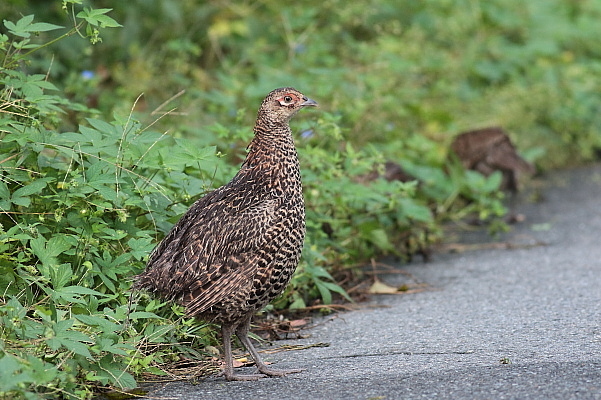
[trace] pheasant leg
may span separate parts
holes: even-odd
[[[233,359],[231,347],[231,337],[233,333],[234,327],[232,324],[225,324],[225,322],[222,326],[222,332],[224,348],[225,366],[223,373],[226,380],[231,381],[252,381],[259,380],[267,375],[261,374],[255,374],[247,375],[235,374],[233,370]]]
[[[285,376],[289,374],[302,372],[304,369],[274,369],[270,368],[264,363],[248,336],[248,333],[250,326],[251,317],[248,318],[237,327],[235,333],[242,343],[250,353],[255,362],[255,364],[262,375],[259,376]]]

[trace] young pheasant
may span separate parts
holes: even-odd
[[[289,124],[290,119],[303,107],[318,105],[292,87],[274,89],[261,103],[254,129],[255,135],[248,148],[248,154],[239,171],[229,183],[211,192],[194,203],[151,254],[145,271],[136,277],[134,289],[145,289],[185,306],[188,315],[221,324],[224,345],[225,363],[224,375],[227,380],[256,380],[265,376],[282,376],[302,370],[278,370],[269,368],[261,359],[248,337],[249,326],[253,315],[283,291],[296,268],[301,254],[305,233],[305,214],[298,158]],[[234,374],[231,347],[231,337],[234,332],[253,357],[260,374],[244,375]]]

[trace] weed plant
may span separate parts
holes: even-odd
[[[499,173],[486,178],[450,162],[446,149],[453,133],[487,124],[505,125],[528,157],[544,168],[591,160],[599,144],[600,72],[597,22],[601,9],[597,2],[533,1],[525,4],[516,0],[403,2],[382,0],[366,4],[331,0],[284,4],[271,0],[224,5],[197,1],[135,0],[113,4],[115,9],[84,7],[80,0],[28,4],[13,0],[0,4],[4,19],[0,37],[0,391],[1,398],[90,398],[100,387],[133,388],[142,373],[165,374],[168,365],[187,359],[205,359],[204,349],[216,342],[212,326],[185,317],[181,307],[142,295],[130,299],[131,278],[142,270],[150,251],[196,198],[229,180],[238,168],[252,133],[254,107],[267,92],[277,86],[296,86],[320,102],[321,111],[302,115],[294,122],[305,190],[308,233],[300,266],[285,294],[270,307],[299,308],[316,303],[326,304],[346,294],[331,276],[382,254],[409,256],[440,238],[442,224],[474,214],[486,221],[504,214]],[[415,180],[405,183],[363,179],[389,159],[397,160]]]

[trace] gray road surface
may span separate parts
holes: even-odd
[[[282,368],[307,368],[303,373],[280,378],[268,378],[255,382],[227,382],[220,378],[210,378],[195,385],[188,383],[169,383],[148,395],[153,398],[192,399],[387,399],[601,399],[601,165],[550,174],[542,187],[543,201],[535,204],[522,200],[515,210],[526,215],[527,219],[502,239],[514,244],[514,248],[482,248],[459,253],[435,254],[432,262],[425,264],[418,261],[401,268],[410,274],[391,274],[381,278],[389,285],[416,282],[428,283],[429,289],[418,293],[401,295],[374,296],[371,306],[340,314],[308,332],[309,338],[288,342],[294,344],[330,343],[330,347],[318,347],[269,355],[265,358]],[[475,242],[492,241],[488,237],[479,234],[466,240]]]

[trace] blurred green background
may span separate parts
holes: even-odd
[[[487,222],[491,231],[505,230],[506,197],[499,191],[500,173],[485,177],[465,169],[449,156],[449,144],[459,132],[490,126],[501,126],[508,132],[521,154],[543,171],[598,160],[601,144],[601,0],[404,0],[204,1],[142,0],[85,2],[81,0],[3,0],[0,7],[0,207],[0,393],[6,398],[90,398],[101,388],[133,388],[144,374],[168,375],[181,364],[198,366],[206,374],[218,369],[211,361],[216,332],[207,324],[185,316],[183,308],[140,293],[130,300],[131,277],[143,270],[148,254],[194,200],[232,177],[243,160],[260,100],[275,87],[293,86],[320,103],[318,110],[302,111],[292,122],[300,157],[307,212],[307,236],[300,266],[283,296],[267,308],[271,311],[318,306],[349,298],[346,291],[363,280],[361,266],[388,254],[405,261],[447,238],[449,226],[465,227],[466,216]],[[415,179],[405,182],[375,179],[387,159],[397,162]]]
[[[186,116],[168,117],[160,123],[173,134],[189,136],[201,144],[214,144],[215,139],[203,131],[215,121],[227,126],[236,121],[237,109],[246,109],[241,125],[252,125],[256,105],[267,92],[278,86],[293,86],[319,101],[322,110],[338,116],[345,139],[360,147],[368,143],[377,144],[390,159],[433,156],[404,153],[403,143],[418,135],[446,145],[456,132],[497,124],[509,130],[519,149],[543,168],[563,166],[592,159],[600,144],[601,28],[601,1],[589,0],[406,1],[384,0],[359,2],[336,0],[291,2],[271,1],[204,1],[134,0],[125,2],[93,1],[94,8],[114,8],[110,15],[124,27],[103,31],[101,43],[91,47],[75,36],[51,46],[33,67],[45,72],[73,98],[96,107],[107,116],[114,110],[126,113],[137,95],[145,93],[137,109],[148,114],[183,89],[185,93],[162,107],[163,112],[174,107]],[[5,18],[32,13],[40,20],[66,26],[70,23],[58,2],[9,0],[0,5],[0,14]]]

